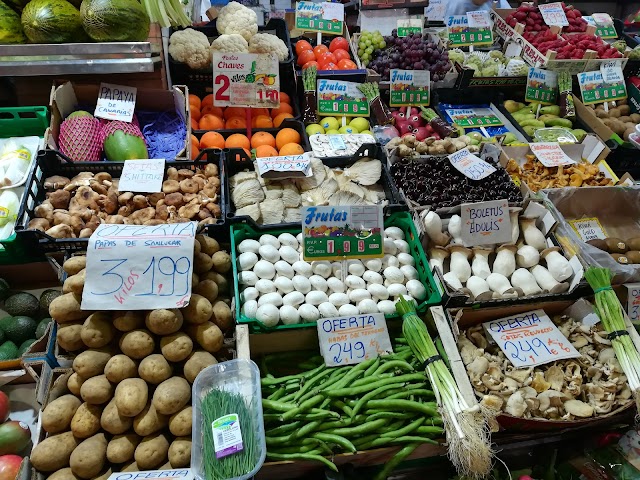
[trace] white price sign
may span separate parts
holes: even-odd
[[[194,245],[197,222],[152,226],[100,224],[90,238],[87,249],[86,281],[83,291],[81,309],[86,310],[143,310],[155,308],[180,308],[188,305],[191,293]]]
[[[623,72],[621,66],[621,61],[612,61],[610,62],[605,62],[600,65],[600,69],[604,82],[610,84],[624,83],[624,79]]]
[[[640,283],[635,283],[631,284],[625,284],[627,291],[628,295],[627,300],[627,314],[632,323],[637,324],[640,322]]]
[[[213,92],[214,98],[213,102],[215,106],[231,106],[261,108],[277,108],[280,104],[280,83],[278,58],[272,54],[254,54],[213,52]]]
[[[145,160],[126,160],[118,184],[118,192],[124,192],[158,193],[162,191],[162,185],[164,177],[165,159],[149,159]]]
[[[496,171],[496,168],[473,154],[466,148],[465,148],[448,156],[449,161],[456,169],[469,178],[473,180],[480,180],[490,175]]]
[[[108,478],[108,480],[132,480],[136,479],[140,480],[144,479],[145,480],[194,480],[194,474],[190,468],[183,468],[181,469],[153,470],[147,471],[140,471],[120,472],[112,473]]]
[[[444,21],[444,17],[446,12],[447,3],[446,0],[430,0],[427,8],[426,6],[424,13],[425,17],[430,21],[440,22]]]
[[[603,25],[601,26],[611,25],[613,24],[613,20],[609,14],[605,13],[593,13],[591,16],[597,25]]]
[[[100,87],[94,116],[110,120],[117,120],[127,122],[131,122],[133,117],[136,103],[137,88],[133,87],[117,85],[105,83],[101,83]]]
[[[541,163],[546,167],[555,167],[565,165],[573,164],[577,163],[573,160],[565,153],[557,142],[541,142],[539,143],[531,143],[530,148],[532,152]]]
[[[491,23],[488,11],[475,11],[466,13],[469,27],[474,28],[478,28],[491,27]]]
[[[256,158],[257,165],[259,174],[264,178],[274,179],[310,176],[312,175],[311,161],[309,152],[301,155],[280,156],[272,157]]]
[[[509,213],[508,200],[495,200],[491,201],[466,204],[461,204],[461,225],[462,223],[461,235],[463,243],[466,247],[495,244],[508,243],[511,241],[511,223]]]
[[[568,20],[560,2],[554,2],[556,3],[543,4],[537,5],[540,11],[546,24],[550,26],[568,26],[569,24]]]
[[[571,226],[584,242],[597,239],[603,239],[607,238],[607,234],[597,217],[588,217],[590,218],[585,218],[570,220],[568,221]]]
[[[498,345],[515,368],[541,365],[563,359],[580,357],[580,353],[575,349],[571,343],[557,328],[542,309],[532,311],[483,323],[483,327]]]
[[[322,319],[317,322],[318,337],[321,353],[327,366],[339,366],[357,364],[380,355],[393,353],[384,314],[380,313],[366,314]]]

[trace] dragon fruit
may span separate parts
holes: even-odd
[[[78,111],[72,113],[62,122],[58,141],[61,152],[70,158],[75,161],[99,161],[102,148],[101,123],[89,113],[85,111]]]
[[[122,161],[136,159],[148,159],[148,154],[146,142],[137,122],[128,123],[120,121],[110,121],[104,125],[102,133],[103,139],[103,146],[106,158],[111,161]]]

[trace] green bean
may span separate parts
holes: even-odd
[[[352,411],[351,416],[355,416],[363,407],[368,401],[383,392],[389,390],[398,388],[398,384],[393,384],[389,385],[384,385],[366,394],[359,399],[356,404]]]
[[[414,369],[410,364],[403,360],[393,360],[383,364],[375,371],[374,376],[379,375],[390,369],[394,369],[398,368],[406,370],[413,371]]]
[[[379,368],[380,362],[380,357],[377,357],[374,363],[365,371],[364,376],[366,377],[370,376]]]
[[[315,368],[315,369],[304,372],[298,374],[275,378],[266,377],[260,380],[263,387],[266,386],[276,385],[281,383],[285,383],[291,380],[298,380],[312,376],[316,374],[322,370],[326,368],[325,365],[320,365],[320,366]]]
[[[381,411],[367,416],[368,421],[376,420],[382,418],[396,418],[405,419],[412,418],[416,415],[407,414],[409,413],[391,412]]]
[[[395,438],[391,437],[380,437],[365,444],[358,446],[363,450],[368,450],[373,448],[377,448],[389,445],[412,443],[427,443],[434,444],[438,445],[438,442],[430,438],[426,438],[413,436],[403,436]]]
[[[343,378],[331,387],[331,389],[338,389],[342,388],[347,385],[351,384],[356,378],[363,374],[364,371],[375,362],[376,358],[372,358],[354,366]]]
[[[345,370],[338,371],[331,375],[329,379],[324,383],[317,386],[312,390],[308,392],[299,399],[301,401],[307,400],[309,398],[318,394],[323,390],[328,388],[336,383],[347,374],[349,370],[345,368]]]
[[[364,385],[359,387],[352,387],[329,390],[322,392],[331,397],[339,397],[359,395],[375,389],[384,385],[401,383],[415,381],[424,381],[425,377],[423,373],[416,373],[412,374],[408,374],[396,376],[395,375],[391,378],[387,378],[373,382],[368,385]]]
[[[284,387],[280,387],[273,393],[266,398],[269,400],[276,401],[283,397],[285,393],[285,389]]]
[[[294,438],[305,438],[312,432],[322,425],[323,422],[319,421],[314,421],[306,424],[291,435]]]
[[[353,442],[356,447],[360,450],[365,450],[360,446],[365,445],[378,438],[379,438],[379,434],[375,433],[370,435],[364,436],[354,440]]]
[[[343,401],[337,400],[332,400],[331,405],[337,408],[339,408],[346,414],[350,416],[351,416],[352,412],[352,411],[351,407],[347,406]]]
[[[324,453],[322,449],[318,449],[312,446],[308,445],[306,446],[302,446],[298,448],[295,447],[291,448],[285,448],[281,449],[271,450],[271,453],[278,454],[302,454],[317,455],[321,455]]]
[[[313,377],[312,377],[307,381],[304,384],[298,391],[293,398],[296,400],[300,399],[301,397],[323,378],[331,374],[332,373],[330,369],[325,369],[327,370],[322,371]]]
[[[383,374],[379,376],[375,377],[365,377],[361,379],[359,379],[355,381],[350,384],[351,387],[357,387],[370,384],[378,380],[389,378],[393,378],[395,375],[391,373],[387,373],[389,374]]]
[[[356,452],[357,450],[355,446],[347,439],[342,436],[325,432],[317,432],[312,435],[312,438],[315,438],[324,441],[324,442],[334,444],[341,447],[345,450],[351,452]]]
[[[337,428],[329,432],[335,434],[349,437],[353,436],[357,436],[377,430],[383,426],[387,423],[387,419],[379,419],[374,421],[365,423],[354,427]]]
[[[290,431],[298,429],[302,424],[299,420],[288,424],[284,424],[274,428],[266,431],[264,435],[273,436],[279,436],[285,433],[289,433]]]
[[[395,344],[398,345],[403,345],[408,346],[408,342],[406,338],[404,337],[398,337],[394,339]]]
[[[319,455],[307,454],[279,454],[271,453],[268,451],[266,456],[274,460],[289,461],[300,460],[305,461],[316,461],[320,462],[324,464],[334,472],[338,472],[338,469],[335,464],[324,457]]]
[[[389,395],[386,397],[388,400],[397,399],[401,399],[409,397],[415,395],[423,397],[428,397],[432,398],[435,396],[433,391],[425,389],[416,389],[414,390],[404,390],[400,392],[393,394]]]
[[[289,420],[293,418],[300,413],[305,412],[313,407],[318,404],[322,402],[325,397],[322,395],[316,395],[303,402],[297,407],[295,407],[285,412],[282,416],[283,420]]]
[[[368,406],[373,409],[388,410],[412,411],[419,412],[432,417],[437,416],[437,407],[432,404],[421,403],[407,400],[397,400],[371,400],[368,402]]]
[[[412,432],[422,425],[424,421],[424,417],[420,417],[415,420],[402,428],[389,432],[382,433],[380,437],[390,437],[394,438],[404,436]]]
[[[416,429],[415,433],[421,435],[441,435],[444,433],[444,429],[438,426],[422,426],[417,429]]]
[[[286,412],[293,408],[296,408],[296,405],[282,402],[274,401],[267,399],[263,399],[262,402],[263,408],[267,410],[271,410],[283,412]]]
[[[382,470],[375,476],[373,480],[386,480],[395,468],[405,459],[414,452],[418,445],[419,444],[411,444],[404,447],[397,452],[391,460],[387,462]]]
[[[383,433],[394,432],[396,431],[403,426],[406,422],[403,420],[398,420],[381,428],[377,431],[381,434]]]
[[[354,425],[364,423],[368,418],[364,415],[358,415],[357,417],[351,418],[343,418],[339,420],[325,422],[316,430],[321,431],[331,430],[335,428],[354,426]]]

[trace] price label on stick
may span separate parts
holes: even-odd
[[[542,309],[532,311],[483,323],[483,327],[498,345],[515,368],[541,365],[563,359],[580,357],[580,353],[576,350],[568,339],[562,334]]]
[[[487,11],[473,11],[466,13],[469,27],[472,28],[491,28],[491,23],[489,15]]]
[[[101,82],[94,116],[110,120],[117,120],[130,123],[132,120],[136,104],[137,88],[106,83]]]
[[[325,115],[358,116],[369,116],[369,103],[366,97],[357,87],[358,83],[325,79],[317,79],[317,88],[318,114]]]
[[[397,19],[397,37],[407,37],[410,33],[422,34],[423,26],[423,20],[420,18],[411,18],[407,19]]]
[[[424,15],[429,21],[442,22],[444,21],[444,17],[446,12],[447,4],[446,0],[430,0],[427,8],[425,6]]]
[[[582,18],[586,21],[588,25],[596,27],[595,34],[596,35],[604,39],[613,39],[618,37],[618,35],[612,20],[608,14],[597,14],[595,13],[591,16],[583,16]],[[597,16],[598,20],[595,20]]]
[[[319,3],[308,1],[296,2],[295,20],[296,28],[308,32],[317,32],[335,35],[342,35],[344,27],[344,5],[341,3],[325,2]]]
[[[259,174],[264,178],[277,179],[311,176],[312,172],[309,153],[305,153],[301,155],[280,156],[260,158],[256,158],[257,165]]]
[[[469,109],[446,109],[445,111],[456,125],[465,128],[496,126],[500,126],[504,124],[490,108],[471,108]]]
[[[507,243],[511,242],[511,223],[509,213],[508,200],[494,200],[492,201],[480,202],[461,205],[461,235],[464,246],[469,247],[484,245]]]
[[[568,20],[560,2],[554,2],[556,3],[542,4],[538,5],[539,10],[543,17],[543,19],[547,25],[552,26],[568,26],[569,24]]]
[[[491,26],[477,27],[473,27],[469,25],[469,20],[467,15],[456,15],[447,17],[448,36],[451,46],[487,45],[493,44],[493,34]]]
[[[156,193],[162,191],[162,185],[164,177],[165,159],[150,159],[144,160],[126,160],[125,161],[118,185],[118,192],[127,192]]]
[[[575,164],[576,162],[569,157],[562,149],[558,142],[540,142],[538,143],[531,143],[530,148],[532,152],[541,163],[546,167],[555,167],[563,165]]]
[[[469,152],[468,148],[465,148],[448,156],[449,161],[456,169],[469,178],[473,180],[480,180],[490,175],[496,171],[495,167]]]
[[[427,70],[406,70],[392,69],[390,72],[390,106],[397,107],[401,106],[424,105],[429,105],[430,101],[430,72]]]
[[[611,83],[607,83],[603,75],[602,71],[598,71],[584,72],[577,75],[582,97],[583,104],[591,104],[607,102],[627,98],[627,93],[624,79],[621,81],[614,81]],[[613,68],[609,71],[614,75]],[[609,78],[613,81],[613,76]]]
[[[640,283],[624,284],[627,289],[627,314],[631,322],[635,325],[640,324]]]
[[[100,224],[90,238],[87,249],[87,272],[81,307],[84,310],[141,310],[155,308],[180,308],[188,305],[191,293],[194,243],[197,222],[151,226]]]
[[[380,355],[393,353],[384,314],[379,313],[322,319],[317,322],[318,337],[321,353],[327,366],[339,366],[357,364]]]
[[[597,217],[591,217],[585,218],[571,220],[567,221],[584,242],[597,239],[604,239],[608,237],[602,225]]]
[[[276,108],[280,106],[280,89],[279,66],[278,58],[272,54],[254,54],[213,52],[213,74],[214,82],[213,86],[214,106],[231,106],[261,108]]]
[[[555,72],[534,67],[529,67],[525,97],[525,101],[537,102],[545,104],[556,104],[558,84],[557,81],[557,75]]]

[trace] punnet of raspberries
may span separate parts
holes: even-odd
[[[525,25],[525,32],[546,32],[549,28],[545,23],[542,15],[537,7],[530,4],[523,4],[516,9],[516,11],[507,16],[506,21],[513,29],[519,23]],[[569,25],[564,27],[562,31],[565,33],[580,33],[586,31],[588,24],[582,17],[581,13],[571,5],[567,5],[562,2],[562,6],[568,21]]]

